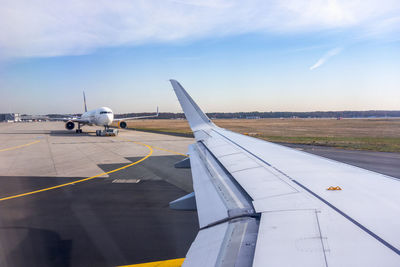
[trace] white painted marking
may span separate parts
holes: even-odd
[[[140,179],[116,179],[111,182],[113,183],[138,183],[142,180]]]

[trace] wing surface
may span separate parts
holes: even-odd
[[[172,85],[195,136],[196,143],[189,147],[192,175],[200,226],[200,230],[188,253],[183,266],[400,266],[400,181],[394,178],[268,142],[235,133],[218,127],[212,123],[177,81],[171,80]],[[330,187],[339,187],[343,190],[326,190]]]
[[[48,118],[49,120],[54,121],[61,121],[66,122],[70,121],[84,124],[89,123],[91,122],[87,119],[77,118],[73,118],[63,117],[61,118]]]
[[[115,119],[112,121],[117,122],[118,122],[130,120],[134,120],[147,118],[151,118],[158,117],[159,115],[158,106],[157,109],[156,114],[152,115],[142,116],[130,117]]]

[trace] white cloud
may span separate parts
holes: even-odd
[[[123,45],[132,45],[153,42],[167,42],[196,39],[212,36],[220,36],[254,32],[264,32],[293,33],[356,28],[361,32],[391,32],[399,23],[391,23],[391,18],[395,18],[400,9],[400,2],[396,0],[311,0],[307,1],[293,0],[270,1],[260,0],[241,1],[237,0],[186,0],[113,0],[71,0],[67,1],[55,0],[3,0],[0,6],[0,57],[26,57],[71,55],[88,53],[98,48]],[[365,34],[369,39],[373,35]]]
[[[342,51],[342,48],[338,47],[330,50],[321,57],[315,64],[310,67],[310,70],[313,70],[321,66],[328,60],[332,57],[338,54]]]

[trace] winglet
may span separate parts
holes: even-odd
[[[190,96],[180,84],[178,81],[171,79],[170,81],[184,112],[192,130],[195,131],[195,130],[207,127],[211,127],[215,126],[207,116],[203,112]]]
[[[84,105],[85,112],[87,112],[87,108],[86,101],[85,92],[83,91]]]

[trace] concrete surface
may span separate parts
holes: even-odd
[[[78,180],[121,167],[141,159],[149,153],[149,149],[145,146],[130,141],[139,141],[155,147],[151,157],[137,165],[85,182],[14,199],[0,201],[0,266],[113,266],[184,257],[198,231],[197,213],[193,211],[175,211],[169,209],[168,203],[192,191],[190,169],[175,169],[172,164],[183,159],[186,148],[193,140],[189,139],[129,131],[124,131],[117,137],[95,137],[95,127],[84,127],[90,134],[77,135],[73,132],[65,132],[63,123],[41,123],[0,124],[0,198],[11,196]],[[18,147],[36,140],[41,141],[28,146]],[[123,179],[129,181],[141,180],[137,183],[118,182]],[[161,149],[174,150],[169,152]]]
[[[310,145],[288,144],[282,144],[305,152],[317,155],[338,161],[369,170],[380,173],[397,178],[400,178],[400,153],[378,152],[370,151],[366,151],[348,150],[329,147],[317,146]]]

